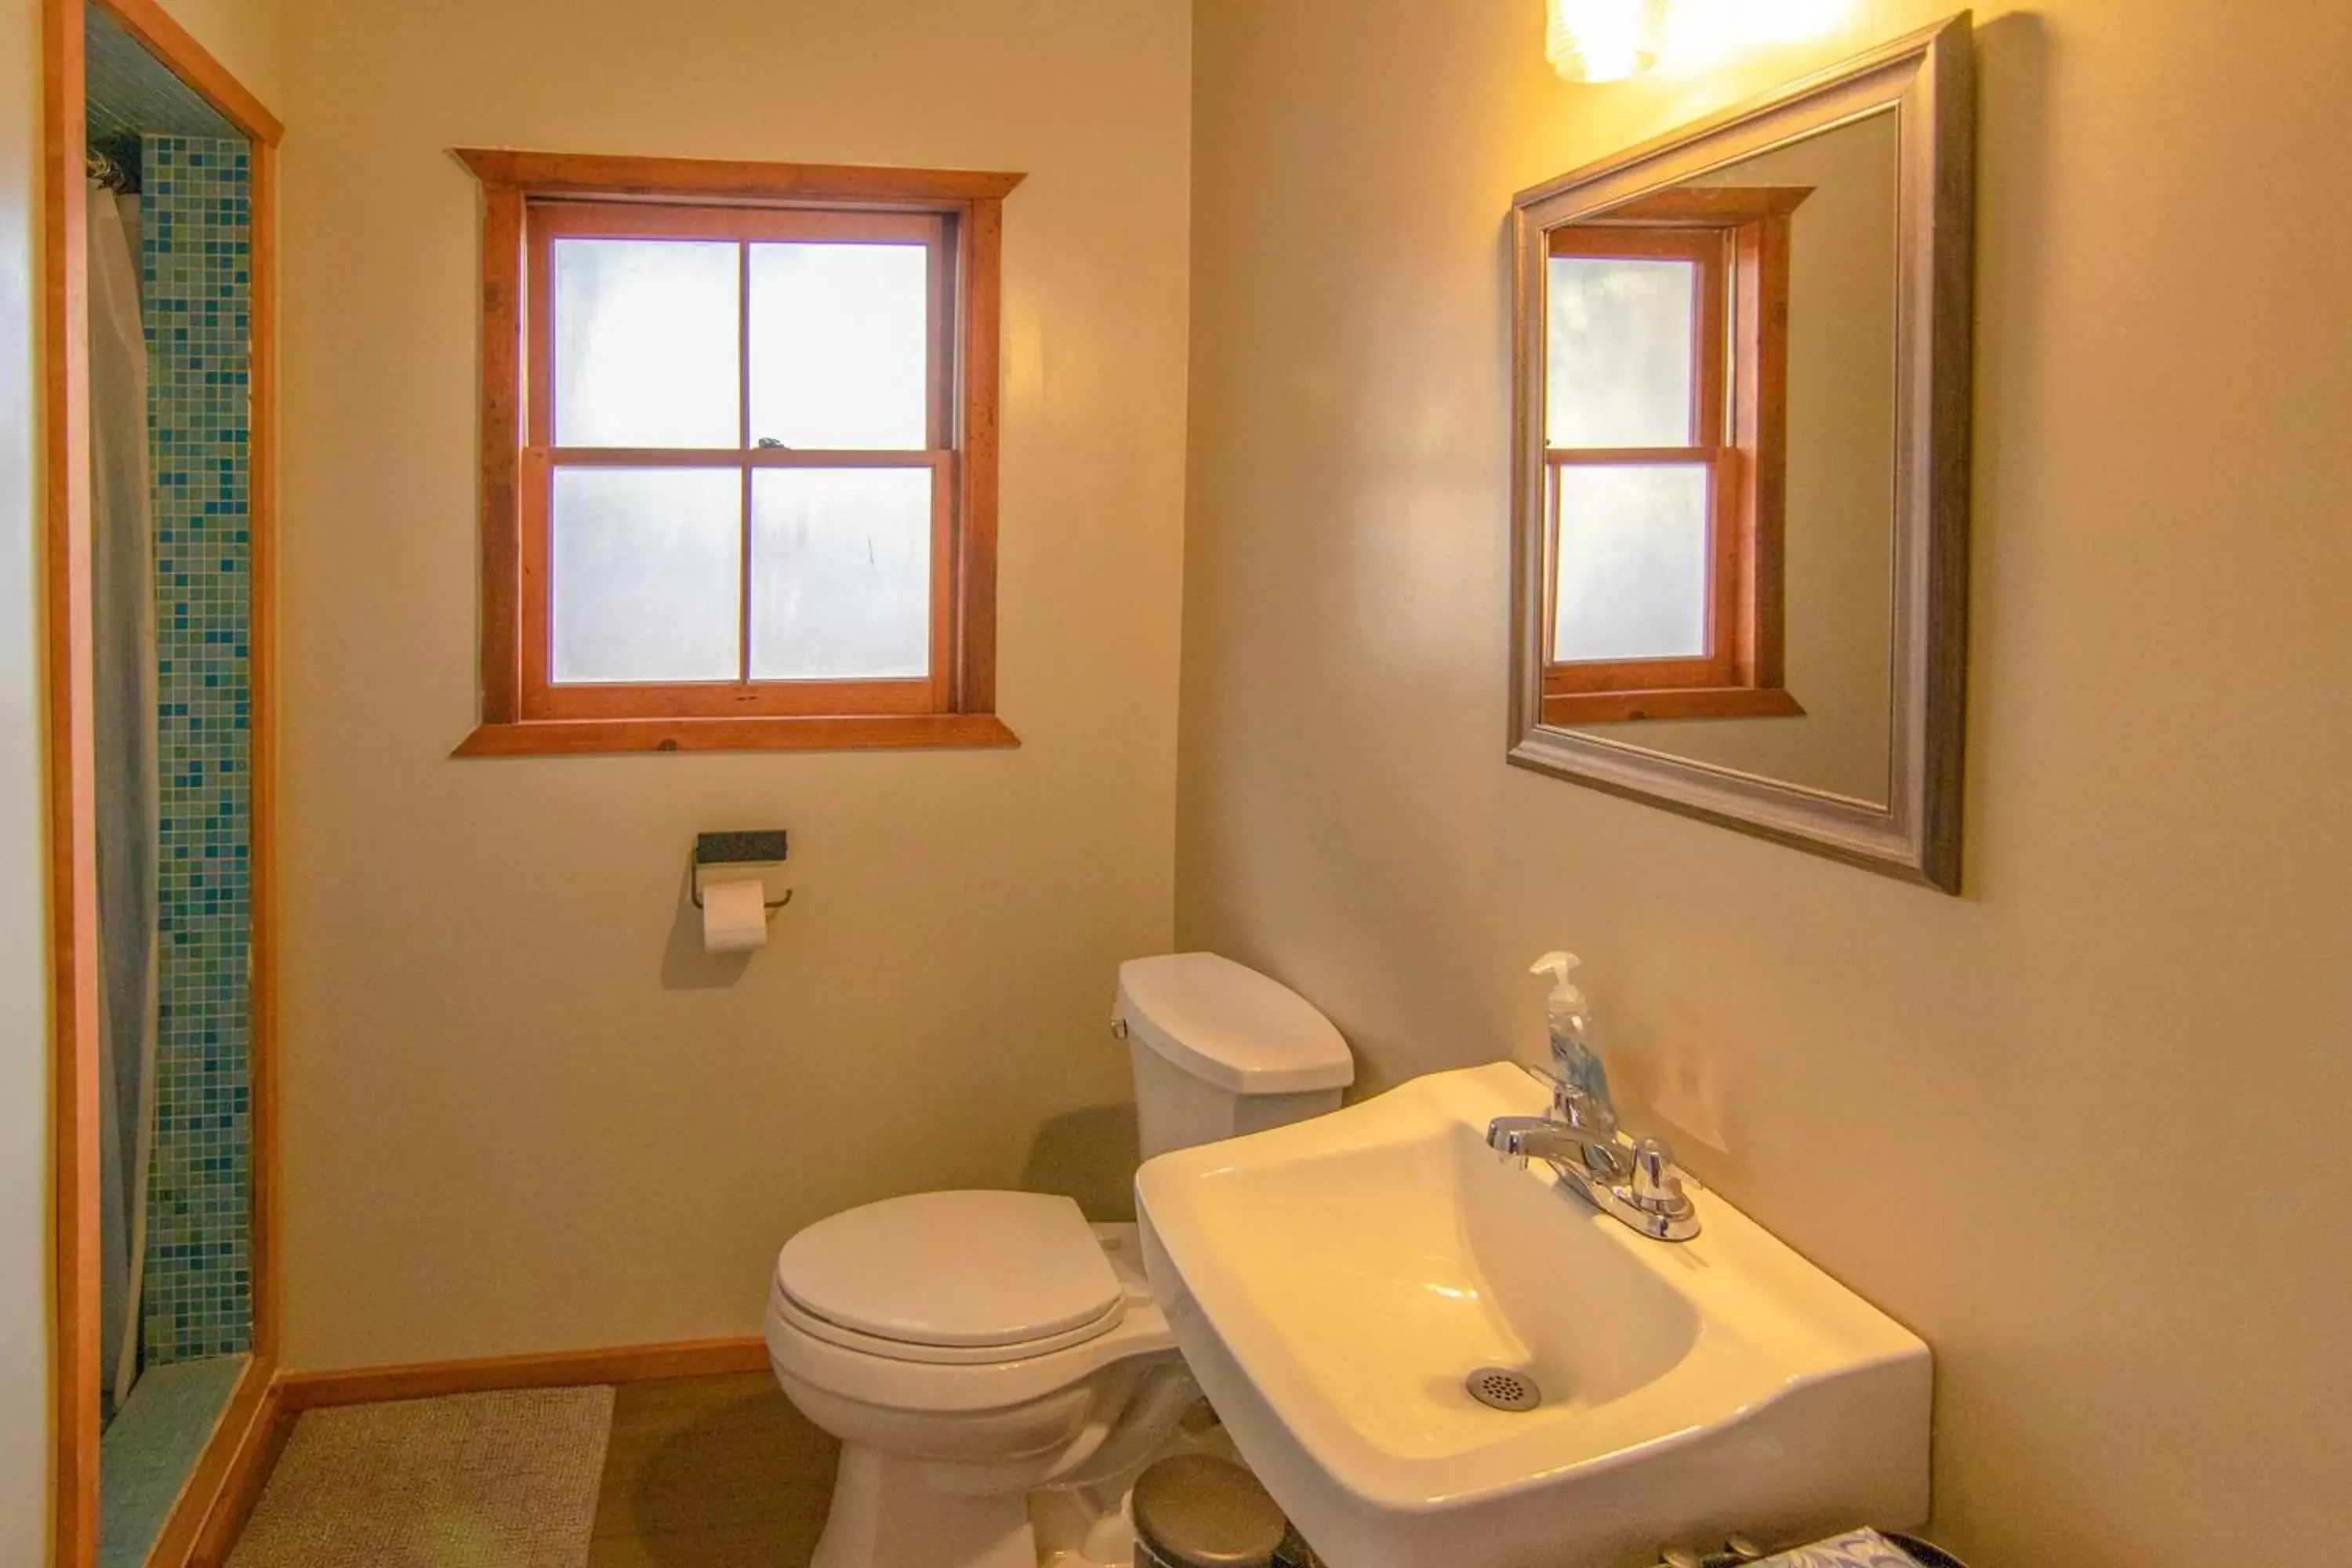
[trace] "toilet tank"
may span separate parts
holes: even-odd
[[[1142,1157],[1282,1125],[1336,1110],[1354,1074],[1352,1056],[1336,1027],[1305,999],[1272,979],[1214,953],[1191,952],[1130,960],[1120,966],[1113,1026],[1129,1043],[1134,1074]]]

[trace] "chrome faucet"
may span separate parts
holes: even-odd
[[[1545,1159],[1557,1171],[1562,1182],[1602,1213],[1654,1239],[1683,1242],[1699,1234],[1699,1221],[1668,1144],[1656,1137],[1630,1138],[1620,1129],[1614,1109],[1604,1089],[1597,1095],[1572,1083],[1565,1054],[1556,1048],[1551,1115],[1494,1118],[1486,1132],[1490,1147],[1523,1167],[1528,1158]]]

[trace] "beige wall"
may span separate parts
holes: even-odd
[[[284,100],[282,58],[284,0],[163,0],[163,5],[238,81],[275,111],[281,111]]]
[[[1930,1340],[1938,1357],[1938,1530],[1979,1563],[2147,1565],[2290,1560],[2335,1535],[2352,1423],[2342,1392],[2352,1217],[2352,731],[2343,585],[2352,573],[2352,316],[2343,306],[2352,205],[2325,197],[2344,137],[2352,37],[2328,0],[2247,8],[2179,0],[2051,0],[2030,15],[1995,5],[1982,36],[1977,543],[1967,898],[1944,898],[1504,764],[1508,388],[1504,218],[1511,192],[1936,16],[1932,0],[1873,0],[1850,35],[1703,73],[1578,89],[1546,73],[1535,6],[1364,0],[1339,25],[1321,0],[1202,0],[1197,34],[1195,298],[1179,852],[1179,936],[1264,965],[1324,1005],[1367,1058],[1374,1082],[1540,1047],[1542,984],[1520,971],[1544,947],[1577,947],[1636,1124],[1673,1124],[1691,1162],[1736,1202]]]
[[[49,1476],[49,1150],[42,716],[37,374],[40,335],[41,42],[36,0],[0,0],[0,1562],[33,1564],[47,1553]]]
[[[320,1367],[757,1332],[774,1250],[794,1228],[844,1205],[939,1184],[1088,1182],[1119,1202],[1120,1165],[1127,1067],[1104,1033],[1117,960],[1167,946],[1171,928],[1189,178],[1189,10],[1182,3],[713,0],[688,9],[653,0],[428,0],[396,6],[325,0],[289,15],[284,595],[286,1334],[289,1364]],[[996,753],[679,756],[451,762],[475,715],[477,189],[446,149],[457,145],[1026,170],[1007,210],[1000,696],[1024,748]],[[773,826],[793,831],[795,902],[747,967],[707,964],[680,921],[683,865],[697,829]]]

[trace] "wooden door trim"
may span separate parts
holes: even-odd
[[[257,1355],[250,1360],[235,1386],[210,1438],[194,1464],[148,1557],[145,1568],[187,1568],[197,1561],[215,1514],[245,1490],[248,1470],[258,1465],[263,1447],[270,1442],[272,1430],[280,1421],[280,1387],[274,1364]]]
[[[81,0],[44,0],[45,167],[43,194],[44,528],[50,1009],[52,1041],[55,1286],[52,1543],[58,1568],[80,1568],[94,1559],[98,1527],[100,1348],[95,873],[89,495],[89,342],[87,319],[86,29]]]

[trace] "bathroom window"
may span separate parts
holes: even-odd
[[[1790,213],[1807,193],[1801,188],[1685,187],[1612,210],[1604,218],[1552,231],[1548,259],[1544,428],[1547,536],[1544,721],[1550,725],[1659,719],[1794,715],[1803,710],[1782,685],[1780,573]]]
[[[482,722],[460,752],[1009,745],[1014,739],[992,712],[997,258],[1001,203],[1016,175],[464,153],[485,188]]]

